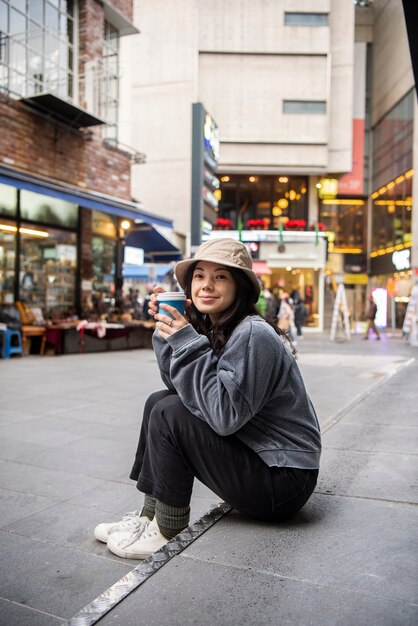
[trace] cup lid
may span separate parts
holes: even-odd
[[[186,298],[185,294],[181,292],[164,292],[162,293],[158,293],[157,296],[157,301],[174,300],[185,300]]]

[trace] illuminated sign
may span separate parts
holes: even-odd
[[[124,260],[125,264],[132,265],[140,266],[144,264],[144,251],[143,249],[130,246],[125,246],[124,251]]]
[[[324,199],[328,198],[330,199],[335,198],[338,193],[338,180],[331,178],[324,178],[319,181],[318,188],[318,195],[320,199]]]
[[[401,250],[393,251],[392,258],[392,262],[395,267],[397,271],[405,270],[410,268],[410,256],[411,252],[410,249],[405,249]]]
[[[375,321],[376,326],[381,328],[386,327],[387,323],[387,290],[383,288],[378,288],[373,290],[373,297],[374,301],[377,306],[377,311]]]
[[[216,175],[216,171],[219,158],[219,134],[217,125],[210,114],[206,111],[201,103],[197,102],[192,104],[192,157],[191,222],[191,246],[199,246],[202,240],[202,221],[204,220],[212,226],[216,223],[218,215],[219,194],[220,182]]]

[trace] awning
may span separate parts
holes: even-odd
[[[183,257],[181,251],[177,248],[160,233],[157,229],[150,225],[145,223],[136,225],[128,233],[126,237],[126,245],[144,249],[144,258],[150,262],[162,262],[179,260]]]
[[[144,211],[140,205],[133,202],[123,201],[117,198],[98,193],[99,192],[86,191],[65,184],[39,179],[28,174],[24,174],[10,169],[0,165],[0,183],[13,186],[19,189],[23,189],[53,197],[59,198],[82,206],[86,208],[100,211],[120,217],[132,220],[141,220],[145,223],[172,229],[172,221],[160,217]]]
[[[271,269],[268,266],[266,262],[262,261],[253,261],[252,266],[253,270],[256,274],[257,276],[266,275],[271,275],[272,273]]]
[[[171,265],[166,264],[156,265],[147,265],[137,266],[124,264],[122,273],[124,278],[133,278],[150,280],[150,282],[159,281],[165,276],[173,269]]]
[[[48,114],[54,118],[74,128],[82,128],[105,124],[106,122],[100,118],[92,114],[64,99],[52,93],[42,93],[27,98],[23,98],[22,102],[44,113]]]

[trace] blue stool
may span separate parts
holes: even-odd
[[[22,340],[20,331],[12,329],[7,328],[5,333],[3,329],[0,329],[3,341],[2,346],[1,356],[4,358],[10,358],[14,354],[19,354],[23,356]]]

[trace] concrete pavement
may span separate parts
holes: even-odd
[[[251,522],[232,511],[222,517],[102,617],[99,624],[297,624],[416,624],[418,616],[416,525],[417,511],[418,353],[397,336],[385,335],[380,342],[353,336],[350,342],[330,342],[327,335],[307,335],[299,344],[299,365],[323,426],[324,448],[319,484],[312,499],[297,517],[285,524],[273,525]],[[93,538],[92,531],[96,523],[120,519],[122,513],[139,507],[141,498],[128,476],[137,439],[143,404],[150,392],[162,387],[153,353],[147,350],[125,352],[0,360],[0,552],[1,558],[0,625],[48,625],[65,623],[130,572],[139,562],[119,559]],[[218,499],[202,485],[196,484],[192,502],[192,521],[200,518]]]

